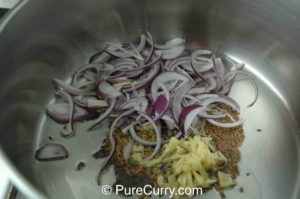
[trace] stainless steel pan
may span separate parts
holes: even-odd
[[[67,78],[75,68],[86,63],[90,55],[101,49],[104,40],[117,40],[122,41],[134,39],[143,31],[150,30],[156,41],[162,41],[177,36],[185,36],[189,44],[196,43],[207,46],[215,51],[225,53],[238,61],[244,62],[248,70],[256,75],[259,88],[259,100],[252,108],[243,108],[242,113],[247,119],[244,126],[246,139],[241,149],[242,157],[240,164],[241,172],[236,190],[226,191],[228,198],[284,199],[300,199],[299,123],[300,119],[300,2],[291,0],[228,0],[224,1],[210,0],[192,0],[188,1],[172,0],[76,0],[69,1],[52,0],[24,0],[2,22],[0,29],[0,112],[0,162],[17,187],[30,198],[41,198],[45,197],[58,199],[81,198],[102,198],[95,179],[101,161],[92,159],[91,153],[98,149],[104,134],[105,124],[97,132],[87,133],[84,126],[78,125],[75,138],[65,139],[59,136],[59,126],[44,114],[44,107],[53,100],[53,91],[51,82],[54,77]],[[37,162],[33,159],[36,148],[47,141],[50,134],[56,142],[64,143],[72,155],[67,160],[48,163]],[[240,82],[235,85],[231,94],[245,107],[251,99],[253,92],[248,82]],[[74,170],[76,163],[82,160],[87,163],[87,167],[80,172]],[[245,190],[242,195],[237,190],[242,185]],[[260,134],[256,129],[263,129]],[[251,172],[250,177],[245,174]],[[113,176],[107,176],[108,180]]]

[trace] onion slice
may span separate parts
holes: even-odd
[[[200,78],[207,83],[209,83],[206,79],[197,69],[195,65],[195,60],[199,54],[202,55],[202,51],[199,51],[198,50],[194,51],[191,55],[190,60],[191,66],[196,75]]]
[[[162,53],[162,59],[168,60],[173,59],[179,56],[184,52],[185,48],[185,46],[183,45],[178,45],[180,46],[176,46],[172,48],[164,50],[157,50],[156,53],[158,54]]]
[[[109,99],[118,97],[122,95],[122,94],[119,90],[115,88],[111,85],[105,81],[103,81],[99,83],[97,87],[97,92],[98,96],[103,97],[105,99]]]
[[[100,115],[95,121],[93,125],[88,129],[89,131],[93,130],[103,121],[111,114],[115,107],[117,99],[116,101],[116,98],[113,98],[109,100],[109,108],[105,110],[105,112]]]
[[[48,106],[46,111],[49,116],[54,120],[59,123],[64,124],[68,122],[69,120],[70,111],[70,107],[68,103],[60,103],[58,104],[51,104]],[[93,118],[98,114],[95,112],[89,112],[86,110],[80,107],[75,105],[75,111],[73,117],[73,121],[80,121]]]
[[[138,84],[134,86],[124,87],[122,89],[123,92],[129,93],[135,91],[133,90],[137,90],[145,87],[153,81],[157,75],[161,72],[161,68],[160,64],[155,64],[151,70],[144,79],[141,80]]]
[[[49,161],[60,160],[68,158],[69,154],[67,150],[63,145],[54,143],[47,143],[38,149],[35,154],[35,159],[39,161]]]
[[[167,109],[169,104],[169,100],[164,95],[160,95],[155,102],[152,110],[152,115],[153,115],[157,118],[159,119],[164,113]]]
[[[116,143],[114,138],[113,135],[115,128],[121,118],[128,115],[132,114],[135,111],[133,110],[129,110],[127,111],[126,111],[121,114],[116,118],[115,119],[110,127],[109,134],[109,139],[111,146],[111,150],[108,156],[102,163],[98,176],[98,184],[101,184],[101,176],[102,172],[106,169],[107,164],[109,163],[112,158],[116,148]]]
[[[216,126],[224,128],[232,128],[237,127],[242,125],[245,120],[246,119],[241,118],[243,119],[240,119],[240,120],[229,123],[222,123],[217,121],[213,119],[207,119],[208,122]]]
[[[183,136],[184,136],[187,131],[190,127],[192,123],[195,118],[200,113],[201,109],[202,109],[200,105],[196,104],[194,104],[182,109],[184,110],[180,113],[179,120],[179,127],[181,131]]]
[[[69,104],[69,120],[67,124],[63,125],[63,126],[60,131],[61,135],[64,137],[69,137],[74,135],[73,125],[73,121],[75,109],[75,105],[73,101],[71,95],[64,91],[58,91],[58,92],[62,97],[66,98]]]
[[[109,60],[111,57],[111,55],[104,51],[99,51],[101,52],[98,52],[92,55],[89,60],[89,63],[93,63],[97,62],[101,63],[109,61]]]
[[[224,81],[219,71],[218,67],[216,63],[215,57],[213,55],[212,59],[213,65],[213,69],[214,67],[215,73],[216,73],[220,83],[222,86],[223,88],[224,86]]]
[[[165,44],[161,45],[156,45],[154,46],[158,49],[166,50],[167,49],[173,48],[177,46],[181,45],[185,43],[185,39],[183,38],[174,38],[174,39],[167,41]]]
[[[155,101],[157,99],[158,95],[158,90],[161,84],[165,85],[168,89],[167,84],[167,82],[171,83],[169,82],[179,81],[183,83],[187,83],[189,80],[190,82],[189,78],[184,75],[174,72],[164,72],[157,76],[153,82],[152,81],[151,89],[151,93],[152,99]],[[170,84],[169,89],[171,85],[172,84]]]
[[[207,107],[209,104],[216,103],[216,102],[225,104],[229,106],[239,113],[240,112],[240,108],[237,106],[236,105],[236,104],[227,98],[217,97],[211,97],[213,98],[209,98],[203,101],[202,105],[203,107]]]
[[[91,88],[83,89],[79,89],[68,84],[67,84],[63,81],[55,78],[53,81],[53,82],[56,88],[57,87],[62,88],[62,89],[70,94],[75,95],[86,94],[92,90]]]
[[[147,110],[149,101],[145,98],[133,98],[131,99],[125,101],[125,102],[118,106],[118,110],[124,110],[133,109],[137,111],[147,112],[145,111]]]
[[[134,130],[134,126],[135,125],[131,124],[129,130],[130,135],[133,140],[137,142],[146,146],[156,146],[157,144],[157,142],[145,140],[139,137],[138,136],[136,133],[135,128]],[[162,140],[161,144],[162,143],[163,144],[170,143],[168,142],[172,139],[170,138],[166,140]],[[178,138],[182,135],[181,134],[180,132],[174,136],[172,137]]]
[[[156,136],[156,144],[154,150],[151,155],[146,158],[146,160],[150,160],[154,157],[156,156],[156,155],[159,151],[162,143],[161,138],[161,133],[154,121],[146,114],[141,112],[139,112],[140,116],[141,116],[148,120],[149,122],[152,126],[155,132]]]

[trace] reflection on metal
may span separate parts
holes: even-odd
[[[239,63],[244,63],[246,69],[248,70],[261,80],[264,84],[268,86],[281,100],[288,109],[289,107],[289,106],[285,98],[284,97],[277,89],[272,83],[272,82],[267,79],[264,75],[257,70],[257,67],[254,67],[248,64],[248,63],[241,59],[236,56],[230,54],[226,54],[235,61]]]

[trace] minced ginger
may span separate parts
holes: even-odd
[[[182,187],[198,187],[207,188],[213,186],[218,181],[217,176],[209,175],[209,171],[218,171],[220,166],[227,161],[225,157],[221,152],[216,150],[210,137],[202,137],[198,135],[187,140],[172,138],[168,144],[164,145],[161,155],[157,158],[143,164],[147,167],[152,167],[157,177],[157,184],[161,187],[173,187],[177,188]],[[223,181],[229,182],[233,181],[230,175],[224,175],[219,180],[220,185],[225,184],[227,187],[229,183],[223,183]]]

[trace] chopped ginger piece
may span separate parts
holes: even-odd
[[[218,174],[219,183],[222,189],[223,188],[227,188],[232,186],[236,184],[235,183],[232,178],[230,174],[227,174],[219,171]]]
[[[215,147],[212,144],[212,139],[208,137],[193,136],[193,138],[189,138],[188,140],[172,138],[169,143],[163,146],[162,153],[160,156],[155,159],[146,162],[144,166],[157,168],[156,173],[158,177],[157,182],[160,187],[176,187],[174,188],[183,187],[210,187],[217,182],[216,178],[209,175],[207,171],[210,169],[217,170],[218,166],[226,161],[226,159],[222,153],[216,150],[210,150]],[[159,168],[166,168],[163,171]]]

